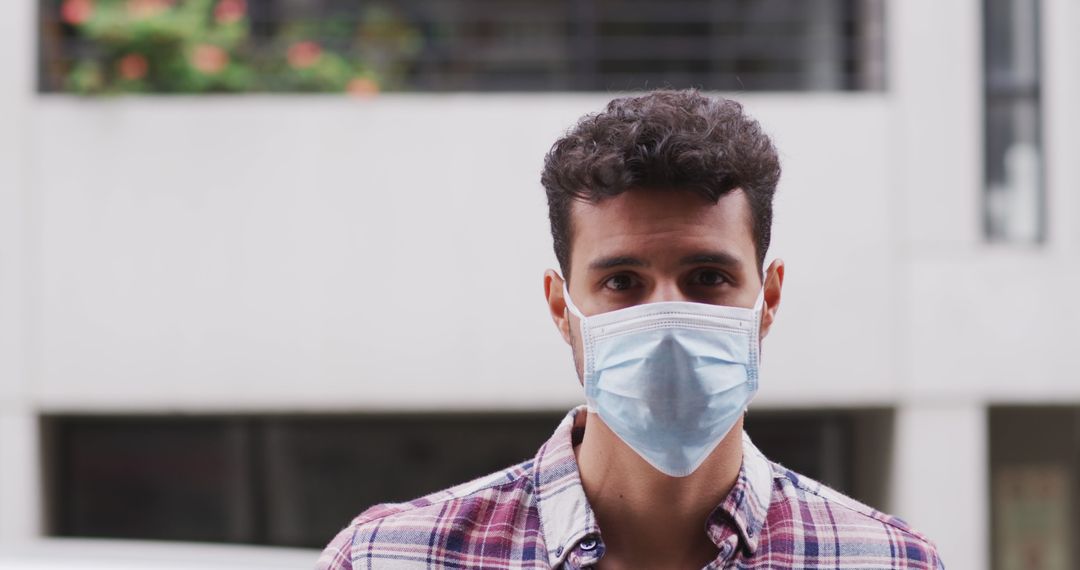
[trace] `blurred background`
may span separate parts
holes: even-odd
[[[539,175],[545,150],[576,120],[619,94],[657,87],[697,87],[739,99],[775,139],[785,170],[777,197],[772,251],[789,266],[782,309],[765,346],[762,388],[746,423],[751,436],[773,459],[911,522],[936,541],[950,569],[1080,569],[1080,211],[1080,59],[1080,6],[1073,0],[439,0],[8,0],[0,8],[0,550],[51,537],[86,537],[318,548],[372,503],[412,498],[531,457],[569,407],[584,401],[567,350],[547,316],[540,277],[554,262]]]

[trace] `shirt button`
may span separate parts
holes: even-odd
[[[580,543],[580,548],[585,551],[592,551],[597,547],[598,543],[596,539],[591,537],[585,537]]]
[[[562,554],[564,550],[561,546],[556,548],[555,554],[557,557],[562,555]]]

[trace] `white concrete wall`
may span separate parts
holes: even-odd
[[[920,404],[900,406],[896,415],[894,456],[890,480],[892,510],[936,543],[943,561],[950,570],[990,568],[988,533],[990,526],[987,425],[987,409],[978,402],[964,401],[958,403]]]
[[[31,141],[35,258],[40,269],[32,398],[43,409],[326,409],[564,407],[582,401],[567,349],[547,317],[541,286],[541,271],[554,265],[539,174],[545,149],[581,114],[600,108],[607,96],[407,96],[359,102],[334,98],[131,99],[105,102],[46,97],[35,104],[36,129]],[[743,98],[777,139],[787,168],[777,205],[776,252],[789,261],[789,290],[776,334],[766,345],[769,376],[762,402],[889,402],[896,394],[889,318],[896,279],[891,275],[889,203],[894,188],[878,174],[889,165],[890,107],[877,95],[810,98],[796,96]],[[846,358],[821,358],[839,346],[853,348]],[[824,133],[833,144],[822,154]]]
[[[40,533],[41,509],[37,419],[29,394],[33,390],[28,365],[30,313],[32,309],[30,283],[33,260],[28,251],[27,231],[29,226],[27,200],[29,175],[27,146],[32,122],[31,112],[34,86],[34,61],[26,55],[34,53],[34,28],[35,14],[32,2],[15,2],[0,9],[0,77],[4,77],[0,84],[0,544],[26,540]]]
[[[580,110],[595,105],[572,98],[561,104],[546,104],[539,97],[501,98],[406,96],[359,102],[338,98],[169,98],[90,102],[55,97],[37,103],[38,130],[32,142],[41,266],[40,375],[33,395],[44,408],[258,409],[562,407],[576,395],[567,357],[544,314],[539,277],[550,262],[543,196],[536,183],[543,151]],[[513,119],[526,109],[524,125]]]

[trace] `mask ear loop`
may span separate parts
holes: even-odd
[[[582,349],[583,367],[587,367],[587,350],[585,346],[586,339],[585,334],[585,329],[587,317],[579,310],[573,302],[568,291],[567,283],[564,280],[563,288],[564,298],[568,311],[579,318],[579,333],[582,344]],[[589,400],[586,395],[586,411],[592,413],[598,413],[597,409]],[[583,375],[586,373],[583,369]],[[584,378],[581,380],[584,382]]]
[[[755,317],[754,332],[754,336],[750,341],[756,344],[757,348],[755,356],[755,368],[760,368],[760,353],[761,349],[760,334],[761,319],[763,314],[764,302],[764,294],[766,285],[767,271],[763,269],[762,274],[762,285],[754,304],[753,311]],[[749,405],[749,401],[743,411],[744,416],[748,413]],[[755,392],[758,379],[754,377],[755,388]]]
[[[573,302],[568,291],[567,284],[565,280],[563,286],[564,299],[567,307],[570,312],[576,316],[581,320],[583,320],[586,318],[580,310],[576,306]]]
[[[754,304],[753,309],[756,312],[763,310],[764,304],[764,293],[765,287],[763,285],[759,292]]]
[[[766,285],[767,273],[767,269],[762,269],[761,280],[762,285],[760,289],[756,300],[753,309],[756,311],[763,309],[764,305],[764,294]]]

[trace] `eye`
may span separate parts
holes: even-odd
[[[603,283],[603,287],[612,291],[625,291],[631,289],[637,284],[636,280],[632,275],[624,274],[617,274],[606,279]]]
[[[727,278],[722,272],[711,269],[704,269],[694,273],[691,279],[691,284],[709,287],[716,287],[729,282]]]

